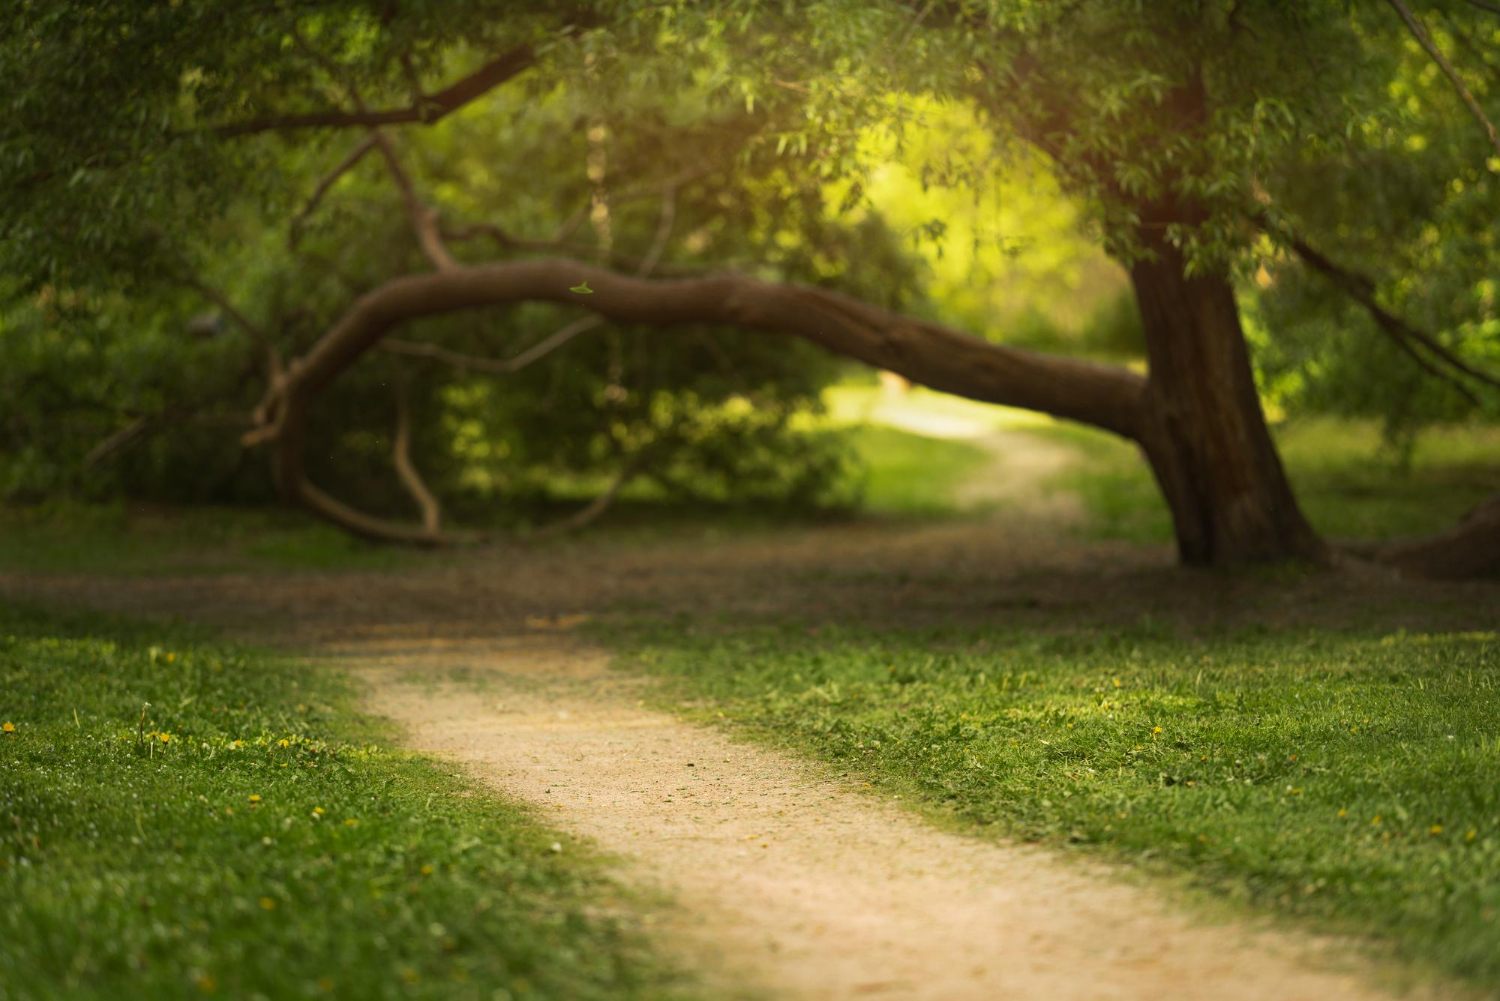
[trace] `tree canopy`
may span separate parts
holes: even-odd
[[[364,534],[426,542],[444,538],[438,494],[515,498],[546,468],[601,474],[613,486],[648,475],[670,489],[779,498],[829,495],[839,455],[790,429],[834,370],[823,347],[939,388],[1089,423],[1139,442],[1172,511],[1184,560],[1217,563],[1329,553],[1301,516],[1264,423],[1263,404],[1381,416],[1396,441],[1427,422],[1497,414],[1494,216],[1500,151],[1491,145],[1499,19],[1486,5],[1212,0],[693,2],[348,2],[289,5],[22,3],[4,16],[0,71],[8,112],[0,126],[0,225],[11,449],[3,477],[10,493],[55,490],[167,427],[177,432],[117,463],[115,483],[190,493],[269,489],[226,437],[268,448],[281,495]],[[1495,504],[1448,538],[1386,554],[1419,572],[1471,572],[1500,558]],[[1138,318],[1119,319],[1118,296],[1134,297]],[[389,518],[415,503],[419,526]],[[357,492],[370,512],[333,499]],[[1143,354],[1145,375],[1118,357]]]

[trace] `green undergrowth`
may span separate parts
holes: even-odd
[[[545,828],[524,809],[479,791],[443,765],[390,747],[382,725],[351,710],[349,687],[329,673],[185,632],[88,617],[60,617],[0,607],[0,999],[149,997],[542,998],[656,998],[673,992],[671,978],[645,946],[635,902],[623,896],[588,848]]]
[[[1374,424],[1330,419],[1312,419],[1291,423],[1276,432],[1282,459],[1303,510],[1316,529],[1330,538],[1383,540],[1425,534],[1451,527],[1465,512],[1500,489],[1500,427],[1481,425],[1429,429],[1417,437],[1409,454],[1398,457],[1384,444]],[[1150,471],[1134,445],[1112,436],[1080,427],[1057,425],[1023,429],[1074,451],[1078,459],[1047,486],[1079,495],[1089,516],[1081,530],[1088,536],[1154,543],[1172,540],[1171,519]]]
[[[963,484],[981,472],[991,460],[982,448],[965,441],[931,438],[888,427],[865,425],[844,432],[853,447],[863,479],[863,508],[875,514],[906,517],[936,517],[958,513],[954,494]]]
[[[1408,964],[1500,991],[1500,641],[1494,633],[1422,635],[1265,630],[1188,636],[1150,627],[1047,635],[1010,631],[872,631],[770,627],[697,635],[689,626],[617,626],[610,638],[634,664],[663,678],[663,700],[739,731],[816,755],[873,786],[958,824],[1144,864],[1237,907],[1307,920],[1319,927],[1365,935]]]
[[[431,558],[429,554],[363,541],[300,512],[282,508],[253,509],[204,506],[162,507],[57,502],[37,508],[0,507],[0,569],[33,572],[81,572],[144,576],[157,574],[401,569]]]

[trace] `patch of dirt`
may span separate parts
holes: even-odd
[[[461,762],[494,787],[539,806],[551,821],[630,861],[628,877],[667,891],[678,904],[656,922],[660,942],[679,953],[715,992],[823,999],[1147,998],[1168,996],[1234,999],[1360,998],[1377,996],[1351,974],[1334,970],[1326,944],[1297,944],[1268,932],[1209,925],[1165,906],[1157,895],[1080,864],[1063,863],[1039,849],[989,843],[942,832],[814,764],[746,744],[637,704],[638,680],[610,670],[606,654],[553,633],[504,642],[434,643],[396,638],[347,640],[327,648],[324,655],[367,680],[371,708],[406,725],[411,746]]]

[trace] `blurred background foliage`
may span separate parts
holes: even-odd
[[[1500,367],[1500,321],[1494,314],[1499,167],[1447,81],[1383,5],[1096,2],[1067,15],[1046,4],[723,3],[350,3],[244,11],[236,5],[18,5],[0,61],[10,112],[0,130],[0,163],[27,195],[7,200],[0,263],[0,498],[26,502],[61,496],[261,504],[274,496],[264,462],[236,444],[263,386],[247,336],[197,285],[217,290],[292,357],[304,350],[360,295],[396,275],[425,269],[394,187],[373,154],[342,177],[304,220],[302,202],[359,136],[310,132],[218,141],[200,126],[362,98],[398,105],[422,79],[428,92],[509,46],[533,45],[539,65],[436,124],[400,131],[401,156],[447,227],[491,226],[451,245],[465,261],[556,253],[667,278],[726,268],[823,286],[1014,345],[1143,365],[1143,334],[1126,278],[1128,211],[1082,163],[1109,149],[1117,185],[1146,198],[1174,155],[1217,214],[1184,241],[1202,259],[1232,259],[1262,391],[1274,420],[1332,415],[1380,421],[1391,455],[1408,455],[1421,429],[1499,417],[1494,392],[1471,400],[1412,365],[1345,296],[1242,221],[1244,198],[1255,196],[1346,266],[1372,276],[1379,300],[1479,366]],[[389,467],[398,383],[411,399],[417,464],[450,509],[464,519],[535,521],[553,504],[594,495],[625,469],[637,496],[737,504],[842,507],[857,502],[861,473],[839,433],[806,433],[829,385],[852,376],[847,366],[798,343],[730,330],[602,325],[520,372],[501,376],[380,351],[362,362],[321,400],[307,451],[311,476],[377,512],[404,513],[409,505]],[[420,323],[399,336],[461,355],[512,358],[580,317],[560,307],[533,305]],[[1423,5],[1433,35],[1464,64],[1467,83],[1487,106],[1500,86],[1500,20],[1456,2]],[[1202,149],[1159,143],[1163,84],[1185,60],[1199,60],[1226,101]],[[1081,126],[1051,157],[1017,141],[1020,119],[1064,85],[1082,97]],[[1016,70],[1055,57],[1047,75]]]

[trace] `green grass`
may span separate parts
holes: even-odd
[[[214,507],[128,507],[116,504],[55,503],[41,508],[0,507],[0,569],[40,572],[82,572],[139,575],[249,571],[397,569],[414,564],[431,554],[363,541],[298,511],[281,508],[245,509]]]
[[[1195,888],[1253,909],[1305,919],[1319,927],[1365,935],[1405,962],[1500,991],[1500,641],[1494,633],[1422,635],[1267,630],[1192,636],[1150,628],[1044,635],[1012,631],[809,631],[787,626],[699,636],[680,626],[619,626],[609,640],[664,680],[663,699],[757,737],[810,753],[959,825],[1103,853],[1185,878]]]
[[[667,974],[644,946],[635,917],[588,848],[540,826],[525,810],[481,793],[430,760],[390,749],[378,724],[350,710],[350,690],[332,675],[256,652],[225,647],[191,634],[90,618],[57,618],[0,606],[0,724],[0,793],[0,999],[225,996],[235,997],[656,998],[671,992]]]
[[[1284,464],[1302,507],[1315,528],[1331,538],[1380,540],[1430,533],[1452,526],[1470,508],[1500,489],[1500,427],[1482,426],[1431,429],[1420,436],[1408,466],[1401,466],[1383,446],[1376,426],[1366,423],[1320,419],[1291,423],[1276,433]],[[1103,433],[1066,425],[1025,429],[1027,433],[1042,435],[1079,453],[1079,463],[1059,475],[1050,486],[1080,495],[1090,516],[1082,530],[1087,536],[1153,543],[1172,540],[1170,517],[1149,470],[1133,445]]]
[[[903,517],[938,517],[958,513],[953,495],[963,483],[984,468],[991,461],[982,448],[963,441],[929,438],[888,427],[862,426],[845,432],[865,474],[862,508],[873,514]]]

